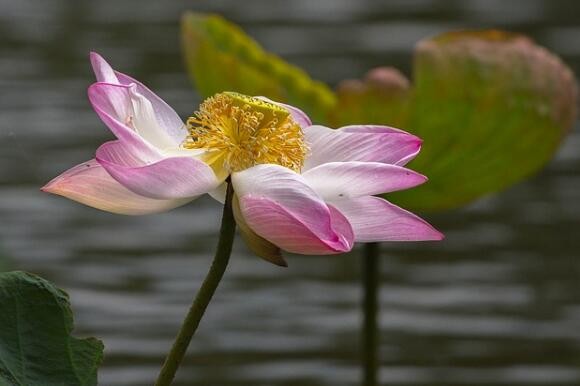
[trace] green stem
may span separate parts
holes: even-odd
[[[364,255],[363,280],[364,290],[363,311],[364,315],[363,338],[363,354],[362,359],[364,371],[363,386],[377,386],[378,358],[378,296],[379,278],[380,274],[379,269],[379,259],[380,249],[378,243],[367,243],[364,247]]]
[[[228,264],[232,248],[235,231],[235,222],[232,210],[232,205],[233,189],[231,184],[228,180],[227,192],[223,212],[219,240],[214,259],[208,273],[199,290],[191,306],[173,345],[166,359],[156,382],[154,386],[169,386],[172,382],[194,334],[197,329],[206,309],[220,282]]]

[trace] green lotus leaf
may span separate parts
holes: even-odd
[[[182,17],[182,42],[187,67],[199,93],[206,97],[224,91],[234,91],[249,95],[262,95],[279,101],[283,101],[304,109],[315,119],[323,120],[329,109],[335,102],[335,95],[325,84],[311,79],[302,69],[287,63],[275,55],[266,52],[237,26],[216,15],[208,15],[189,12]]]
[[[0,272],[0,386],[93,386],[97,384],[97,368],[103,359],[103,344],[95,338],[77,339],[70,335],[73,328],[73,319],[67,294],[42,278],[23,272]]]
[[[524,36],[493,30],[452,32],[419,42],[415,53],[414,74],[415,85],[411,87],[401,74],[390,68],[373,69],[362,81],[348,80],[339,84],[337,105],[330,120],[334,126],[364,122],[388,124],[405,129],[421,137],[424,141],[421,153],[409,166],[430,177],[430,182],[414,189],[389,195],[390,199],[414,210],[431,211],[455,208],[468,203],[486,194],[499,191],[529,176],[550,160],[574,121],[577,92],[574,75],[559,59]]]
[[[278,76],[264,70],[268,55],[238,28],[218,17],[189,13],[184,19],[184,45],[190,71],[198,86],[204,97],[225,89],[251,94],[259,94],[300,107],[313,116],[315,122],[335,127],[351,124],[384,124],[404,129],[421,137],[424,141],[421,153],[409,166],[427,175],[431,181],[417,188],[388,195],[391,200],[415,211],[438,211],[460,207],[484,195],[500,191],[536,172],[550,160],[573,123],[576,115],[577,86],[573,73],[560,59],[525,36],[495,30],[451,32],[421,41],[417,46],[414,63],[414,86],[396,69],[388,67],[373,69],[361,80],[346,80],[340,83],[334,95],[328,96],[324,87],[325,103],[313,103],[301,93],[289,94]],[[207,30],[210,23],[220,24],[220,31],[254,50],[253,60],[248,60],[230,45],[226,50],[217,44],[217,38],[201,38],[201,30]],[[252,69],[263,76],[253,87],[243,84],[233,75]],[[209,66],[219,54],[226,56],[230,66]],[[301,90],[320,86],[304,75]],[[293,68],[288,65],[279,64],[280,68]],[[204,70],[211,67],[209,76]]]
[[[524,36],[497,31],[455,32],[422,41],[418,44],[415,57],[413,100],[408,122],[403,127],[424,139],[423,151],[410,166],[429,176],[430,182],[416,189],[394,195],[394,199],[417,210],[437,210],[457,207],[470,202],[483,195],[499,191],[529,176],[550,160],[575,120],[577,92],[576,81],[571,71],[556,57]]]

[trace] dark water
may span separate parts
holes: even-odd
[[[93,49],[105,55],[117,68],[146,82],[185,117],[200,102],[182,69],[177,21],[183,9],[215,10],[240,23],[267,48],[306,68],[313,75],[332,84],[343,78],[360,76],[370,67],[392,63],[409,73],[412,45],[423,36],[461,27],[498,27],[525,32],[560,55],[580,74],[580,14],[577,1],[497,0],[440,1],[416,0],[380,1],[328,0],[260,1],[256,0],[162,1],[0,0],[0,252],[9,257],[11,267],[40,273],[71,293],[79,333],[100,336],[106,344],[106,359],[100,378],[102,386],[150,385],[186,309],[207,268],[215,241],[220,207],[207,198],[170,213],[139,218],[110,215],[37,191],[44,182],[68,167],[92,157],[96,145],[112,137],[89,107],[84,91],[92,79],[86,54]],[[580,385],[580,134],[577,128],[544,172],[502,194],[485,199],[464,210],[430,219],[447,234],[446,242],[429,245],[385,245],[382,266],[381,313],[381,380],[390,385]],[[238,239],[230,268],[195,340],[180,376],[180,385],[358,385],[359,373],[357,358],[360,295],[358,251],[339,257],[291,257],[289,269],[280,269],[251,256]]]

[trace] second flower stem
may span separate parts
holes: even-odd
[[[231,182],[228,181],[226,197],[223,212],[218,244],[214,259],[208,273],[201,286],[193,302],[171,349],[166,359],[156,382],[154,386],[168,386],[172,383],[176,373],[184,357],[193,336],[196,331],[208,305],[218,286],[222,278],[228,264],[230,258],[235,232],[235,222],[232,209],[233,189]]]
[[[364,293],[363,304],[363,328],[362,337],[363,353],[362,357],[364,386],[378,386],[378,340],[379,336],[378,331],[378,296],[380,269],[379,259],[380,251],[380,245],[377,243],[369,243],[364,245],[363,276]]]

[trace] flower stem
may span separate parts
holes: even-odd
[[[364,245],[363,281],[364,289],[363,311],[364,315],[362,338],[363,338],[363,350],[362,363],[364,371],[363,386],[377,386],[378,358],[378,300],[379,274],[379,261],[380,247],[378,243],[368,243]]]
[[[207,307],[225,271],[230,258],[235,232],[235,221],[233,216],[232,207],[233,188],[231,182],[227,181],[227,187],[226,200],[224,206],[218,244],[214,259],[208,273],[201,286],[192,304],[156,381],[155,386],[169,386],[172,382],[194,334],[197,329]]]

